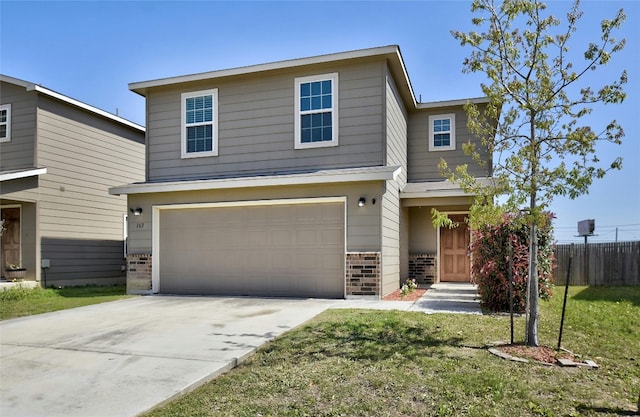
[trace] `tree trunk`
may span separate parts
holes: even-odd
[[[538,346],[538,312],[539,290],[538,267],[538,261],[537,256],[538,252],[537,235],[537,227],[534,221],[530,229],[529,266],[529,292],[528,296],[529,300],[529,315],[526,342],[528,346]]]
[[[531,216],[529,243],[529,263],[528,296],[529,305],[526,336],[526,344],[529,346],[538,346],[538,312],[539,290],[538,267],[538,257],[537,226],[538,222],[537,201],[537,182],[539,157],[538,152],[538,146],[535,134],[535,123],[536,115],[535,111],[531,111],[530,116],[530,127],[531,153],[530,157],[531,165],[531,183],[529,215]]]

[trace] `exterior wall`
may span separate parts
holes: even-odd
[[[149,292],[152,288],[152,255],[150,254],[133,254],[127,255],[127,277],[126,281],[127,291],[128,294],[144,294]]]
[[[453,198],[445,198],[415,199],[418,200],[410,203],[415,205],[408,208],[410,229],[409,236],[409,254],[433,254],[438,253],[438,229],[433,226],[431,210],[436,207],[440,212],[463,213],[468,212],[470,205],[469,199],[465,197],[457,197]]]
[[[410,254],[433,254],[437,253],[438,249],[437,245],[438,241],[438,229],[432,225],[431,207],[409,207],[410,228],[409,239],[409,250]]]
[[[51,267],[46,271],[48,285],[80,285],[90,283],[109,283],[124,282],[123,216],[127,213],[126,197],[112,196],[107,192],[109,188],[124,183],[144,180],[144,137],[141,131],[118,125],[86,112],[80,111],[64,103],[40,95],[38,114],[38,136],[37,165],[47,168],[47,174],[40,176],[38,189],[39,207],[39,224],[41,244],[41,258],[50,260]]]
[[[11,104],[11,141],[7,142],[0,142],[0,170],[7,171],[19,169],[32,168],[35,166],[34,160],[36,116],[35,106],[36,102],[36,92],[25,92],[25,88],[8,83],[1,82],[0,85],[0,104]]]
[[[403,167],[397,181],[387,181],[385,194],[382,199],[382,260],[381,295],[384,296],[400,288],[401,270],[400,258],[401,234],[400,200],[399,191],[406,184],[407,176],[406,172],[407,156],[406,140],[407,136],[407,114],[391,77],[389,76],[386,83],[386,146],[385,153],[387,165]]]
[[[383,60],[354,65],[330,66],[316,66],[256,75],[240,76],[150,89],[147,94],[148,181],[159,181],[253,175],[279,172],[310,171],[316,169],[339,168],[383,165],[385,72],[386,68]],[[294,77],[339,72],[339,146],[309,149],[294,149]],[[219,109],[218,156],[181,159],[180,134],[180,93],[203,90],[218,87]]]
[[[400,285],[410,276],[409,271],[409,245],[411,230],[410,225],[409,208],[405,207],[401,207],[400,210]]]
[[[433,253],[431,254],[413,254],[409,256],[409,278],[416,279],[417,284],[434,284],[437,280],[437,255]]]
[[[363,196],[372,197],[379,200],[383,192],[382,182],[360,182],[356,183],[312,185],[306,186],[260,187],[249,189],[231,189],[184,192],[137,194],[129,195],[128,207],[139,207],[143,210],[140,216],[129,216],[128,233],[128,253],[133,254],[152,254],[152,206],[159,205],[221,202],[297,198],[328,197],[347,196],[347,227],[346,234],[347,252],[379,252],[381,239],[380,205],[367,204],[363,207],[358,207],[358,199]]]
[[[462,144],[471,141],[476,143],[480,148],[480,141],[468,132],[467,125],[467,115],[461,106],[459,107],[437,108],[412,112],[409,116],[408,143],[408,181],[414,182],[444,179],[437,169],[441,159],[445,159],[452,170],[459,164],[468,164],[468,172],[477,177],[483,177],[489,174],[486,170],[480,167],[468,156],[463,151]],[[454,113],[456,123],[455,132],[456,150],[429,152],[429,115]],[[488,153],[480,153],[487,159]]]
[[[380,252],[354,252],[346,254],[346,296],[380,296],[381,274]]]

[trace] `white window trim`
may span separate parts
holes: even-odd
[[[218,99],[218,89],[213,89],[182,93],[181,96],[181,159],[216,156],[218,155],[218,128],[219,124],[218,119],[218,110],[219,106]],[[187,152],[186,100],[188,98],[201,96],[205,96],[210,94],[213,98],[213,111],[212,134],[212,151],[202,152]]]
[[[456,142],[455,133],[456,129],[455,118],[455,114],[451,113],[449,114],[431,115],[428,120],[429,126],[429,151],[448,151],[456,149]],[[434,141],[433,121],[441,119],[450,119],[450,125],[451,129],[450,134],[450,146],[435,146]]]
[[[312,76],[300,77],[294,79],[295,102],[294,103],[295,110],[294,121],[294,149],[302,149],[326,147],[334,147],[339,145],[338,119],[339,95],[338,73],[325,74]],[[331,109],[332,115],[332,129],[333,139],[329,141],[306,143],[301,142],[300,120],[301,116],[300,103],[300,84],[305,83],[325,80],[332,80],[332,105]],[[330,109],[324,109],[325,112]]]
[[[0,138],[0,142],[10,142],[11,140],[11,104],[7,104],[3,105],[0,105],[0,111],[2,110],[6,110],[7,114],[7,119],[6,124],[5,122],[7,128],[6,131],[6,137],[4,138]]]

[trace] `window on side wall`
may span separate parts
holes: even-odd
[[[295,78],[295,121],[294,125],[295,133],[295,149],[336,146],[338,145],[338,73]]]
[[[218,89],[211,89],[200,91],[184,93],[181,96],[181,150],[182,158],[205,157],[218,155]]]
[[[0,142],[9,142],[11,139],[11,107],[10,103],[5,105],[0,105]]]
[[[429,116],[429,151],[441,151],[454,150],[456,149],[455,138],[455,114],[444,114],[442,115],[435,115]]]

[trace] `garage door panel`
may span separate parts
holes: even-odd
[[[340,298],[344,296],[344,203],[321,203],[317,204],[273,205],[161,210],[159,218],[159,254],[160,292],[171,293],[284,296],[307,296]]]

